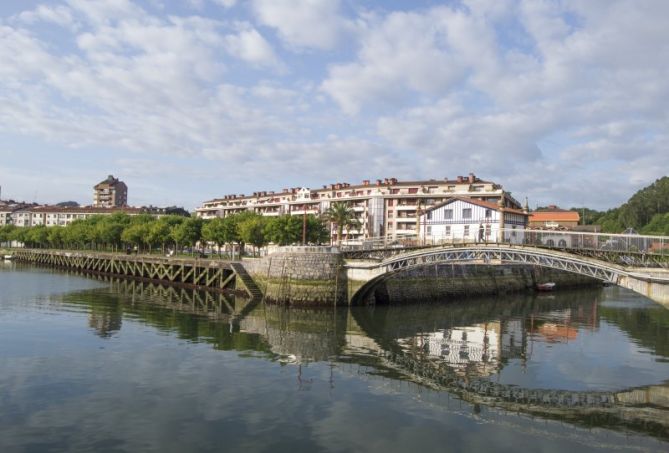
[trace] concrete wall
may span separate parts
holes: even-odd
[[[632,276],[621,276],[618,280],[617,284],[623,287],[627,288],[644,295],[650,299],[668,308],[669,308],[669,280],[665,282],[658,281],[656,276],[654,281],[647,277],[642,277],[636,278]],[[661,278],[667,278],[663,276]]]

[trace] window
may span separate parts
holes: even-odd
[[[431,226],[427,226],[427,234],[430,235],[431,235],[432,231],[432,227]]]
[[[470,208],[464,208],[462,212],[462,215],[463,219],[471,219],[472,217],[472,209]]]
[[[464,232],[463,236],[469,236],[469,225],[465,225],[464,228]]]
[[[389,201],[388,199],[388,204],[389,208],[391,206],[393,206],[393,200],[391,199]]]
[[[567,244],[565,240],[564,239],[560,239],[558,245],[562,248],[566,248]]]
[[[388,212],[388,218],[393,218],[393,211],[391,210],[389,211]]]
[[[388,228],[389,230],[393,229],[393,224],[392,222],[388,222]]]
[[[451,209],[448,209],[444,210],[444,217],[446,220],[450,220],[453,219],[453,210]]]
[[[451,226],[446,226],[445,229],[445,235],[451,235]]]
[[[488,219],[492,218],[492,210],[490,209],[486,209],[485,214],[485,218]]]
[[[391,189],[390,192],[392,194],[399,194],[400,189],[396,188],[395,189]]]
[[[409,188],[408,191],[409,194],[417,194],[418,192],[418,188]]]
[[[432,211],[428,211],[426,215],[427,219],[428,220],[432,220]]]

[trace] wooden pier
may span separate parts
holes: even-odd
[[[158,257],[147,255],[126,255],[106,253],[63,251],[31,249],[15,250],[13,254],[15,260],[45,266],[69,269],[97,274],[131,278],[170,284],[183,285],[187,287],[203,288],[219,290],[242,291],[252,298],[262,297],[262,293],[248,274],[241,263],[228,261],[191,258]]]

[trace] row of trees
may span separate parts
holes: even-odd
[[[322,218],[311,215],[305,217],[291,216],[264,217],[258,214],[246,212],[224,218],[204,220],[198,218],[169,215],[158,218],[148,215],[129,216],[121,213],[105,216],[94,216],[73,222],[66,226],[39,226],[20,228],[9,225],[0,227],[0,244],[14,241],[22,243],[29,247],[45,247],[65,249],[87,249],[105,251],[115,251],[133,247],[142,253],[160,249],[164,254],[168,248],[179,251],[186,247],[194,248],[198,244],[212,243],[218,246],[219,251],[231,245],[239,245],[242,250],[246,244],[254,246],[256,250],[269,244],[286,245],[302,243],[304,233],[307,244],[326,244],[330,239],[328,223],[333,223],[341,240],[344,230],[359,226],[351,208],[342,203],[334,203]]]

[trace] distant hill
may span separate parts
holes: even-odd
[[[78,207],[80,206],[78,202],[74,201],[65,201],[56,204],[57,207],[68,207],[66,208],[73,207]]]
[[[657,180],[652,184],[638,191],[625,203],[619,207],[602,212],[584,208],[571,208],[582,213],[584,224],[600,224],[603,232],[619,233],[628,228],[632,228],[644,234],[669,235],[669,177],[665,176]]]

